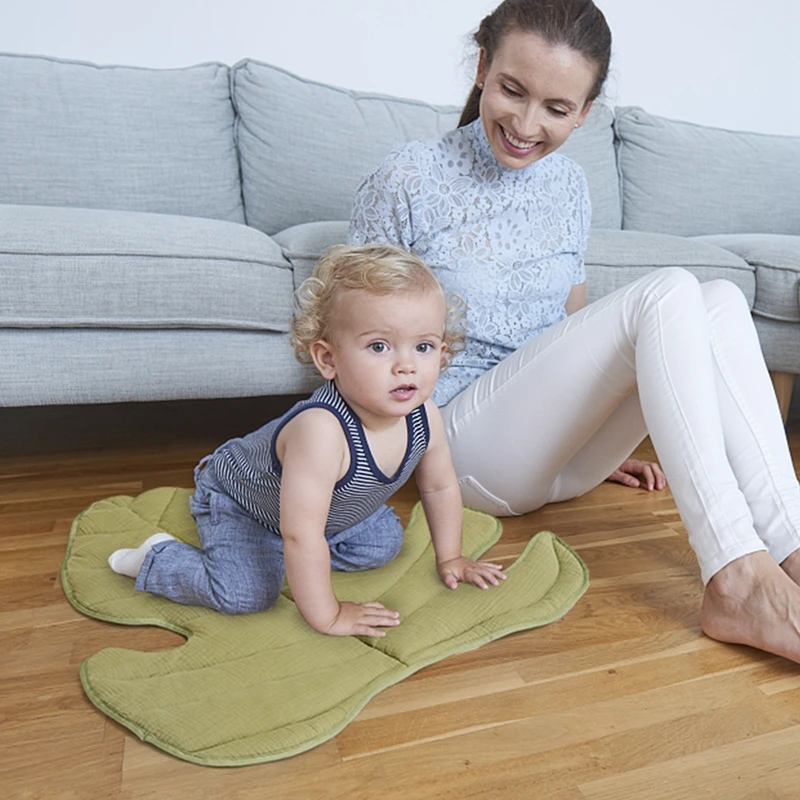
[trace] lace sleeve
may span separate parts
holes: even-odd
[[[591,204],[589,195],[588,186],[584,172],[580,170],[579,180],[578,213],[580,217],[581,227],[580,240],[572,280],[573,285],[586,282],[585,258],[591,226]]]
[[[400,151],[393,151],[376,170],[363,181],[356,194],[349,228],[348,243],[355,245],[371,243],[389,243],[410,251],[413,242],[410,198],[404,180],[410,175],[411,161],[407,165]]]

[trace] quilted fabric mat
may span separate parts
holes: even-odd
[[[62,573],[63,588],[72,605],[88,616],[121,624],[158,626],[186,635],[188,642],[174,649],[155,653],[108,647],[83,661],[80,674],[85,693],[98,708],[148,742],[180,758],[203,765],[238,766],[284,758],[315,747],[340,732],[374,695],[427,665],[517,631],[548,624],[565,614],[588,588],[588,573],[582,560],[551,532],[537,533],[518,560],[506,570],[508,578],[500,587],[484,590],[463,583],[456,591],[446,589],[437,575],[425,517],[419,504],[414,508],[400,555],[380,570],[333,574],[334,590],[339,598],[357,601],[377,599],[400,612],[402,623],[383,637],[327,637],[308,627],[293,603],[287,587],[273,609],[256,614],[229,617],[209,609],[181,605],[135,590],[133,580],[112,572],[105,561],[114,549],[135,546],[156,531],[164,530],[186,542],[197,544],[196,529],[188,508],[189,489],[163,487],[133,497],[117,496],[93,504],[74,520]],[[499,538],[501,527],[497,518],[465,508],[463,551],[477,558]]]

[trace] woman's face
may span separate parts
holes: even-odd
[[[497,160],[502,166],[518,169],[524,168],[560,147],[576,127],[582,125],[591,105],[586,100],[596,78],[596,67],[581,54],[565,45],[554,45],[535,33],[513,30],[503,36],[491,63],[487,63],[485,51],[481,50],[476,83],[483,86],[480,102],[480,114],[487,137]]]

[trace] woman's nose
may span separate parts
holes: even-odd
[[[528,141],[535,141],[540,134],[543,128],[543,119],[544,109],[538,104],[531,103],[526,106],[523,116],[520,121],[520,130],[517,134]]]

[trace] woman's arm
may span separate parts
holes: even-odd
[[[576,169],[578,206],[577,213],[580,223],[580,232],[576,255],[571,275],[572,286],[565,304],[566,315],[572,315],[586,306],[586,277],[585,260],[590,233],[592,212],[587,182],[584,171],[575,165]]]
[[[567,315],[573,314],[586,306],[586,287],[585,283],[581,283],[572,286],[566,301],[565,306]]]
[[[330,551],[324,534],[334,485],[349,466],[349,453],[341,426],[329,412],[321,409],[308,409],[289,422],[279,436],[279,455],[282,465],[280,519],[287,579],[295,602],[303,617],[319,632],[334,635],[359,635],[384,636],[379,627],[398,625],[398,615],[376,602],[363,604],[338,601],[333,591],[331,580]]]
[[[348,243],[354,245],[377,243],[388,243],[410,251],[413,245],[411,199],[406,187],[410,177],[418,171],[413,159],[404,148],[392,150],[379,167],[364,179],[357,192],[352,210],[348,238]]]
[[[438,571],[444,583],[451,589],[455,589],[460,581],[471,582],[483,588],[488,588],[487,583],[497,586],[500,579],[505,579],[501,566],[485,562],[477,562],[462,556],[462,506],[460,489],[452,461],[440,412],[431,399],[426,403],[430,432],[430,443],[416,470],[416,479],[431,535]]]

